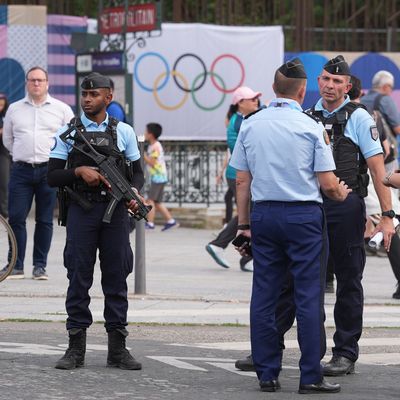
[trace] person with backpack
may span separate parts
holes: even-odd
[[[398,150],[397,137],[400,133],[400,115],[394,101],[390,96],[394,87],[394,77],[390,72],[383,70],[376,72],[372,80],[372,88],[361,100],[361,104],[365,105],[370,113],[374,116],[378,130],[379,131],[384,133],[390,145],[390,153],[385,156],[385,168],[388,173],[398,168]]]
[[[374,77],[372,82],[373,88],[367,95],[360,98],[360,102],[366,106],[368,110],[375,119],[385,157],[385,168],[388,174],[392,174],[398,167],[397,155],[396,126],[396,121],[400,121],[400,117],[395,104],[391,97],[389,96],[394,85],[394,79],[392,74],[386,71],[379,71]],[[366,227],[365,238],[367,254],[386,255],[384,248],[382,251],[369,248],[368,243],[375,226],[380,220],[380,208],[379,201],[373,186],[370,184],[368,188],[368,196],[365,201],[368,219]],[[395,299],[400,299],[400,239],[397,233],[392,238],[390,250],[387,253],[397,284],[395,292],[391,295]],[[393,209],[398,210],[399,205],[398,198],[398,192],[392,188],[392,197]]]

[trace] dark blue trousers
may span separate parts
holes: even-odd
[[[107,203],[96,203],[91,211],[85,212],[79,205],[72,203],[68,211],[66,245],[64,251],[64,264],[67,269],[69,284],[66,301],[66,308],[68,316],[66,325],[68,330],[74,328],[86,328],[90,326],[93,320],[89,307],[90,300],[89,291],[93,282],[93,276],[97,250],[99,250],[99,255],[101,275],[101,283],[105,299],[104,313],[105,325],[107,332],[127,326],[127,313],[128,307],[126,278],[133,270],[133,255],[129,240],[129,227],[127,211],[122,201],[115,210],[110,224],[102,222]]]
[[[325,197],[323,205],[326,215],[330,252],[330,258],[337,281],[336,301],[334,311],[336,331],[334,335],[334,343],[333,354],[343,356],[353,361],[357,361],[359,353],[358,342],[362,332],[363,298],[363,288],[361,282],[365,265],[365,252],[363,239],[365,227],[365,207],[364,200],[356,194],[350,194],[344,202],[333,201]],[[284,335],[294,321],[295,305],[293,297],[293,289],[290,283],[283,288],[279,301],[276,318],[279,335],[282,343]],[[321,354],[325,353],[322,348],[325,344],[321,343]]]
[[[48,253],[50,248],[53,231],[53,216],[56,198],[56,190],[47,184],[47,166],[34,168],[31,166],[13,162],[11,169],[9,187],[9,197],[8,206],[9,222],[14,232],[17,241],[18,253],[15,269],[23,270],[27,240],[26,220],[32,206],[33,198],[35,198],[35,223],[33,255],[33,265],[37,267],[46,267]]]
[[[343,356],[353,361],[357,361],[359,353],[358,342],[362,332],[363,302],[364,304],[362,280],[366,259],[364,246],[365,216],[365,204],[363,199],[356,194],[350,194],[344,202],[338,202],[325,198],[323,206],[326,214],[328,227],[330,253],[337,282],[336,299],[334,310],[334,315],[336,330],[333,338],[335,345],[332,350],[333,354]]]
[[[282,295],[282,288],[288,284],[288,272],[293,276],[294,299],[298,331],[298,338],[302,355],[299,363],[301,372],[300,384],[308,384],[320,382],[322,378],[320,360],[322,355],[318,345],[324,335],[323,322],[325,317],[323,310],[324,290],[327,256],[327,239],[324,227],[324,218],[322,208],[316,204],[287,203],[283,202],[263,202],[255,204],[251,216],[252,244],[254,260],[253,286],[250,313],[252,355],[259,380],[266,381],[278,378],[280,370],[282,349],[280,345],[281,334],[277,328],[276,316],[278,305],[278,300]]]

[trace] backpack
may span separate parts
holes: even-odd
[[[397,159],[398,155],[398,148],[397,139],[386,119],[385,114],[381,112],[379,107],[381,99],[384,95],[380,94],[375,97],[373,106],[372,115],[376,123],[377,128],[380,135],[381,136],[383,132],[388,141],[390,148],[390,152],[385,159],[385,164]]]

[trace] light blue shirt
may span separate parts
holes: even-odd
[[[124,153],[126,159],[133,161],[140,159],[140,154],[135,133],[131,126],[120,121],[117,126],[117,145],[120,151]],[[66,160],[70,151],[72,150],[72,145],[65,143],[58,137],[69,128],[65,125],[57,131],[57,133],[54,139],[54,143],[50,153],[50,158],[57,158]],[[97,123],[87,118],[85,114],[82,112],[81,120],[87,131],[95,131],[104,132],[108,124],[108,114],[106,114],[106,118],[101,124],[97,125]]]
[[[322,203],[320,188],[316,173],[336,170],[331,149],[324,138],[324,129],[322,125],[303,113],[299,104],[294,100],[282,98],[277,98],[272,101],[269,107],[258,112],[249,118],[243,121],[230,163],[237,170],[250,172],[252,176],[251,193],[253,201],[313,201]]]
[[[345,127],[344,135],[352,140],[360,149],[365,159],[381,153],[383,152],[379,138],[373,139],[372,131],[376,128],[375,122],[370,114],[364,109],[358,107],[351,115]],[[322,111],[324,117],[329,117],[339,110],[350,101],[349,97],[347,96],[344,102],[336,109],[329,113],[322,105],[322,99],[319,100],[315,106],[315,111]]]

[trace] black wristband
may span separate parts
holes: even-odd
[[[246,230],[250,229],[250,225],[248,224],[239,224],[237,227],[238,230]]]

